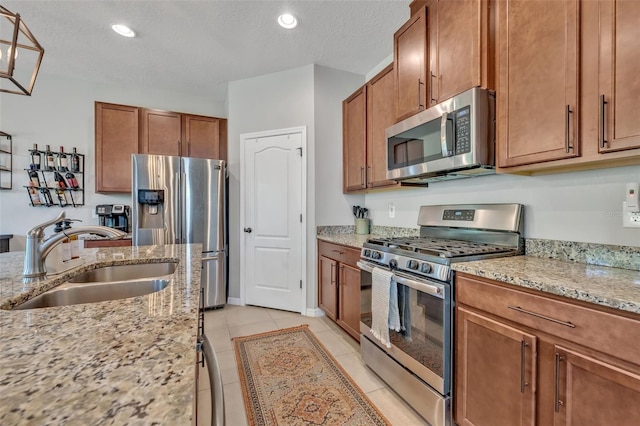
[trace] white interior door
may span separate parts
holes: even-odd
[[[305,133],[303,129],[264,132],[255,137],[246,137],[254,135],[242,135],[244,173],[240,191],[244,193],[242,229],[244,248],[241,261],[243,272],[244,304],[255,305],[298,312],[302,312],[303,288],[304,237],[303,232],[303,150]]]

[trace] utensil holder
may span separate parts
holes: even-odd
[[[370,219],[366,218],[356,218],[355,221],[355,233],[358,234],[369,234],[370,232]]]

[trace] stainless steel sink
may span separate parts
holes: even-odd
[[[132,264],[126,265],[117,265],[107,266],[84,272],[73,277],[66,282],[70,283],[84,283],[107,282],[135,280],[147,278],[155,278],[173,274],[177,266],[177,262],[160,262],[158,263]]]
[[[171,277],[160,277],[147,279],[120,281],[85,283],[68,283],[60,285],[17,306],[13,309],[19,310],[60,306],[77,304],[92,303],[111,300],[122,299],[144,295],[159,291],[167,287],[171,280]]]
[[[137,264],[115,265],[102,267],[75,275],[64,283],[13,308],[19,310],[91,303],[135,297],[144,295],[159,291],[167,287],[177,267],[177,262],[158,262]]]

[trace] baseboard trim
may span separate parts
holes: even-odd
[[[305,316],[314,317],[320,317],[325,315],[324,311],[323,311],[319,308],[307,308],[305,312]]]
[[[240,298],[235,298],[229,297],[227,300],[227,304],[232,305],[242,306]]]

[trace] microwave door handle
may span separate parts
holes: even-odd
[[[449,131],[449,126],[453,121],[449,116],[448,112],[443,112],[441,119],[441,130],[440,134],[441,138],[441,151],[443,157],[448,157],[453,155],[453,148],[452,131]]]

